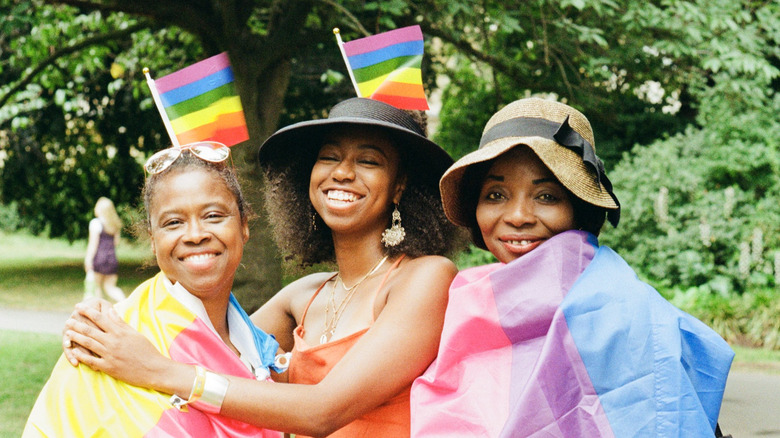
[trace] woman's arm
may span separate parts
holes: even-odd
[[[93,270],[93,262],[98,248],[99,238],[102,227],[98,219],[92,219],[89,224],[89,234],[85,258],[84,261],[85,271],[89,272]]]
[[[427,256],[406,262],[393,282],[384,308],[371,328],[318,385],[278,384],[259,382],[228,376],[231,381],[220,414],[265,428],[316,436],[324,436],[340,428],[396,395],[424,371],[436,355],[447,301],[447,290],[457,268],[444,257]],[[69,321],[79,333],[72,333],[73,339],[101,356],[97,357],[77,352],[79,361],[129,383],[187,397],[195,376],[194,367],[176,363],[163,357],[143,337],[124,325],[116,314],[100,313],[93,309],[85,309],[84,315],[93,320],[101,329],[95,329],[76,321]],[[123,344],[131,344],[136,351],[123,355],[127,348],[119,348]]]
[[[294,342],[293,331],[301,317],[306,305],[314,290],[333,274],[327,273],[317,273],[306,276],[291,283],[277,293],[249,317],[253,323],[265,332],[274,335],[284,351],[288,352],[292,350]]]

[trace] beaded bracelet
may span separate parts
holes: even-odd
[[[185,400],[177,395],[176,394],[172,395],[169,401],[176,408],[181,411],[184,406],[195,402],[202,397],[206,385],[207,373],[205,369],[196,365],[195,368],[196,374],[189,397]]]

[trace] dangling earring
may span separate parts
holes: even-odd
[[[316,220],[317,215],[315,210],[312,209],[310,217],[310,231],[314,232],[318,229],[317,225]]]
[[[405,237],[405,230],[401,225],[401,216],[396,203],[392,215],[391,227],[386,229],[383,231],[381,240],[385,247],[393,247],[401,243]]]

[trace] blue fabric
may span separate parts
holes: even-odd
[[[719,335],[698,320],[673,306],[648,285],[640,280],[624,260],[608,247],[602,246],[561,304],[569,329],[614,432],[619,437],[655,436],[670,437],[713,436],[728,374],[734,353]]]
[[[252,330],[255,345],[263,365],[274,370],[276,372],[283,372],[274,364],[276,354],[279,348],[279,345],[274,336],[266,333],[254,325],[233,294],[231,292],[230,299],[230,303],[236,308],[248,327]]]

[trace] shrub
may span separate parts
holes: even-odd
[[[780,265],[780,235],[777,225],[780,221],[780,179],[778,172],[780,157],[776,140],[780,134],[780,124],[776,120],[780,99],[775,99],[773,107],[738,114],[701,128],[689,128],[683,133],[645,147],[636,147],[610,174],[622,203],[623,215],[619,229],[605,230],[602,241],[618,249],[630,264],[657,287],[686,291],[691,289],[724,295],[777,288]]]

